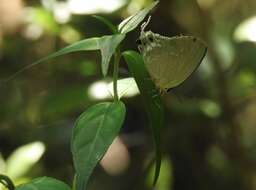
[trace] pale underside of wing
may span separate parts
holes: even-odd
[[[184,36],[180,37],[169,38],[159,39],[156,40],[157,46],[154,48],[150,48],[150,50],[145,52],[143,56],[144,58],[145,64],[151,76],[156,84],[159,88],[164,90],[176,87],[189,77],[195,70],[200,64],[202,60],[205,55],[207,49],[205,45],[201,40],[188,36]]]

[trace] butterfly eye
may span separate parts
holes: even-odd
[[[137,45],[142,45],[142,41],[139,39],[137,39],[136,42]]]

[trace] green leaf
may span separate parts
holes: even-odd
[[[123,53],[125,59],[128,65],[129,70],[135,79],[141,94],[143,98],[148,115],[152,129],[153,133],[156,151],[156,164],[154,182],[154,186],[156,183],[159,175],[161,164],[161,150],[160,146],[161,146],[160,140],[161,130],[164,124],[164,113],[163,106],[159,92],[159,91],[155,86],[150,77],[145,67],[142,56],[138,53],[134,51],[127,51]]]
[[[6,82],[7,82],[11,80],[17,76],[19,74],[43,62],[48,61],[59,56],[67,54],[73,52],[81,51],[98,50],[99,48],[99,42],[101,38],[95,37],[96,38],[91,38],[79,41],[72,44],[60,50],[45,57],[33,63],[26,66],[5,80],[3,81]]]
[[[84,112],[78,119],[75,124],[73,131],[71,143],[71,148],[73,156],[74,163],[76,171],[76,190],[85,190],[90,176],[93,170],[99,161],[103,156],[114,139],[117,135],[119,131],[124,120],[125,114],[125,105],[120,101],[112,103],[107,102],[98,104],[91,107]]]
[[[112,24],[109,20],[101,16],[97,15],[93,15],[93,17],[97,19],[103,23],[110,29],[113,34],[119,33],[118,32],[118,30],[116,26]]]
[[[53,178],[47,177],[39,177],[41,178],[37,178],[28,183],[24,184],[18,186],[15,190],[71,190],[71,189],[68,185],[63,182]]]
[[[81,51],[101,50],[102,60],[102,71],[104,75],[104,77],[107,73],[109,65],[110,60],[115,51],[117,47],[125,37],[125,35],[123,34],[117,34],[115,35],[108,35],[100,37],[96,37],[83,40],[74,43],[68,46],[37,61],[24,67],[24,68],[20,70],[5,80],[0,82],[7,82],[11,80],[21,73],[28,69],[41,63],[57,57],[63,55],[74,52]]]
[[[102,72],[104,76],[106,76],[108,71],[109,65],[110,60],[112,56],[115,52],[115,51],[118,46],[122,41],[125,37],[125,34],[118,34],[114,35],[102,37],[100,41],[99,42],[99,46],[101,51],[102,61],[102,65],[101,63],[102,68]]]
[[[20,147],[15,150],[9,157],[6,162],[6,174],[12,178],[12,179],[16,179],[22,176],[28,172],[30,168],[36,164],[43,154],[45,150],[45,147],[43,143],[39,142],[34,142]]]
[[[121,33],[125,33],[125,34],[135,29],[144,19],[147,15],[159,2],[160,1],[156,1],[152,3],[152,4],[138,12],[124,20],[120,23],[118,27],[118,31]]]

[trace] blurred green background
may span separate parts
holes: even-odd
[[[208,53],[198,70],[182,85],[163,97],[166,114],[166,125],[162,133],[163,164],[159,181],[156,190],[252,190],[256,189],[256,39],[256,0],[160,0],[158,7],[152,14],[152,19],[147,29],[166,36],[182,35],[193,35],[202,38],[208,45]],[[89,106],[101,101],[112,100],[106,88],[109,78],[103,79],[100,70],[100,52],[85,52],[67,55],[28,70],[0,88],[0,173],[7,174],[18,184],[39,176],[48,176],[55,177],[71,184],[74,172],[69,145],[72,127],[76,118]],[[4,79],[25,66],[69,44],[85,38],[110,34],[108,28],[90,15],[96,14],[103,16],[117,24],[123,19],[151,3],[151,0],[40,0],[0,0],[0,78]],[[95,170],[89,184],[89,189],[101,190],[150,189],[153,166],[149,164],[152,158],[154,149],[146,115],[140,96],[135,92],[123,98],[127,108],[127,116],[119,137],[114,142],[99,166]],[[122,50],[132,49],[137,50],[135,41],[139,36],[139,29],[128,35]],[[130,76],[123,59],[120,69],[120,77],[125,78]]]

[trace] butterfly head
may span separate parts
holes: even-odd
[[[136,42],[138,46],[138,48],[140,51],[141,52],[146,48],[152,46],[152,42],[153,44],[155,40],[154,36],[155,34],[153,32],[149,31],[145,32],[141,32],[140,38],[136,41]]]
[[[146,28],[150,21],[151,17],[149,17],[148,20],[141,25],[141,31],[139,39],[136,40],[136,42],[138,46],[139,51],[142,53],[146,48],[150,46],[150,44],[154,42],[154,33],[150,31],[146,31],[145,33],[145,28]]]

